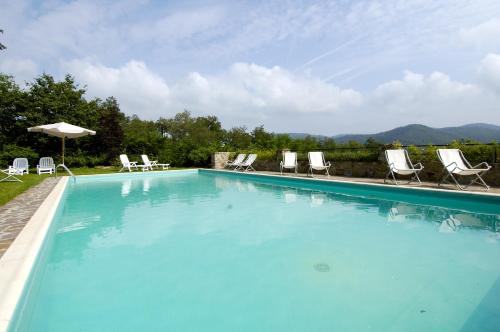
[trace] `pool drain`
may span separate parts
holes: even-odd
[[[319,272],[326,272],[330,271],[330,266],[328,264],[324,263],[318,263],[314,265],[314,269]]]

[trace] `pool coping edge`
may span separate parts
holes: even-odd
[[[68,177],[62,177],[37,209],[5,253],[0,259],[0,308],[2,308],[0,315],[0,332],[7,331],[10,322],[15,312],[18,302],[22,295],[25,285],[28,280],[52,221],[60,202],[69,179]]]

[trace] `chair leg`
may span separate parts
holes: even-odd
[[[466,186],[462,186],[458,181],[453,174],[449,174],[451,178],[459,189],[462,190],[464,190],[468,187]]]
[[[23,182],[23,181],[11,174],[8,174],[7,176],[1,179],[0,178],[0,182]]]
[[[421,185],[421,181],[418,175],[418,172],[415,172],[415,177],[419,184],[420,185]]]
[[[312,179],[313,178],[314,178],[313,170],[311,166],[309,169]]]
[[[490,188],[485,182],[482,178],[480,174],[475,174],[475,178],[473,178],[469,185],[467,187],[475,183],[479,185],[484,187],[487,192]]]

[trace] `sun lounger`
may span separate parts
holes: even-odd
[[[144,165],[138,165],[137,162],[130,162],[127,155],[125,154],[121,154],[120,157],[120,159],[122,166],[121,170],[118,172],[121,172],[126,169],[130,172],[132,171],[132,169],[138,170],[140,168],[143,170],[141,171],[145,171],[149,170],[150,166]]]
[[[310,173],[312,178],[313,177],[314,177],[313,171],[315,170],[320,171],[326,171],[326,175],[329,177],[330,176],[329,171],[331,167],[331,163],[325,161],[324,154],[323,152],[310,152],[308,153],[309,165],[308,174]]]
[[[143,154],[141,157],[143,161],[144,165],[146,165],[151,170],[153,170],[153,167],[160,168],[158,167],[162,167],[163,170],[168,169],[169,169],[170,164],[166,163],[158,163],[158,161],[150,161],[148,157],[148,156]]]
[[[397,185],[399,184],[396,178],[396,174],[405,176],[409,175],[413,175],[408,182],[409,183],[415,180],[421,185],[421,182],[418,174],[424,167],[419,163],[413,165],[407,151],[403,149],[396,149],[392,150],[386,150],[385,155],[389,169],[389,170],[384,181],[386,183],[390,176],[392,176],[393,182]]]
[[[258,156],[255,154],[249,154],[246,160],[236,166],[235,170],[240,170],[244,171],[255,170],[252,165]]]
[[[238,154],[236,158],[232,161],[227,161],[224,166],[225,167],[231,168],[232,167],[236,167],[243,162],[246,156],[246,154]]]
[[[490,188],[481,177],[492,168],[485,161],[475,166],[471,166],[471,165],[464,156],[461,150],[457,149],[438,149],[437,152],[438,157],[444,167],[443,172],[444,174],[439,184],[440,185],[445,182],[450,177],[459,189],[463,190],[473,184],[478,184],[482,186],[487,190]],[[458,181],[457,176],[471,176],[473,177],[471,181],[468,185],[461,185]]]
[[[295,170],[295,174],[297,174],[298,163],[297,162],[297,153],[295,152],[285,152],[283,157],[283,161],[280,162],[280,171],[282,176],[283,174],[283,170],[286,169],[293,169]]]

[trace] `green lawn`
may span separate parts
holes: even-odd
[[[29,188],[38,184],[45,178],[53,175],[44,174],[42,175],[36,175],[36,169],[32,169],[29,174],[21,176],[17,176],[24,182],[0,182],[0,207],[6,203]],[[71,171],[76,175],[87,175],[102,174],[117,173],[120,168],[116,167],[98,167],[92,168],[84,167],[82,168],[71,168]],[[62,176],[67,175],[67,173],[59,168],[58,175]]]

